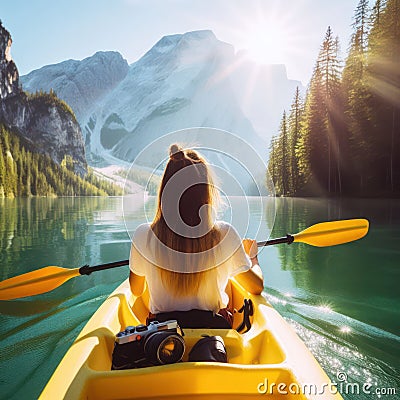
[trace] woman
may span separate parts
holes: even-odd
[[[143,293],[147,283],[150,299],[149,308],[152,315],[176,311],[205,310],[214,312],[225,311],[229,301],[229,278],[234,276],[252,293],[260,293],[263,289],[263,280],[257,257],[257,246],[255,241],[247,239],[242,242],[234,228],[226,222],[214,221],[213,217],[218,195],[213,183],[211,172],[205,160],[194,150],[184,150],[177,145],[171,145],[170,150],[170,157],[165,169],[159,189],[157,210],[153,223],[140,225],[135,232],[132,243],[130,262],[130,283],[133,294],[138,297]]]

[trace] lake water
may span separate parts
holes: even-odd
[[[349,199],[340,201],[313,199],[271,199],[261,216],[263,225],[260,232],[272,232],[271,237],[279,237],[289,233],[296,233],[315,223],[329,220],[364,217],[371,221],[370,233],[362,240],[335,247],[317,248],[302,244],[282,245],[265,248],[259,256],[265,279],[265,294],[269,300],[290,323],[305,342],[335,383],[360,383],[360,395],[342,393],[345,399],[374,399],[379,397],[376,393],[389,393],[395,387],[397,395],[381,395],[386,399],[400,398],[400,339],[398,335],[400,326],[400,200],[369,200]],[[65,198],[51,199],[0,199],[0,280],[50,265],[75,268],[87,264],[93,265],[127,259],[129,255],[130,241],[123,218],[121,198]],[[72,279],[54,291],[38,296],[17,300],[0,302],[0,395],[1,399],[36,399],[64,354],[86,322],[107,296],[128,275],[128,267],[122,267]],[[260,214],[260,207],[249,207],[251,213],[249,233]],[[133,215],[134,225],[145,221],[145,214],[140,207]],[[364,393],[361,389],[363,384],[371,394]]]

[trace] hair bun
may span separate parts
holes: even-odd
[[[183,151],[181,147],[176,144],[172,144],[170,147],[169,151],[170,159],[175,161],[184,159],[185,156]]]

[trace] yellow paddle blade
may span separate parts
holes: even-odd
[[[8,300],[30,296],[41,294],[52,290],[60,286],[68,280],[76,276],[80,275],[78,268],[70,269],[54,266],[49,266],[41,269],[26,273],[0,282],[0,300]]]
[[[348,220],[343,220],[320,223],[314,225],[297,234],[292,235],[294,238],[294,242],[300,242],[319,247],[330,246],[337,245],[357,240],[363,237],[367,234],[369,227],[369,221],[365,219],[352,219]]]

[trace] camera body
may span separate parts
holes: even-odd
[[[174,363],[182,359],[185,349],[185,344],[181,334],[181,330],[176,320],[170,320],[161,323],[157,321],[150,322],[147,326],[142,324],[135,326],[128,326],[125,330],[120,332],[116,335],[112,359],[112,370],[137,368]]]

